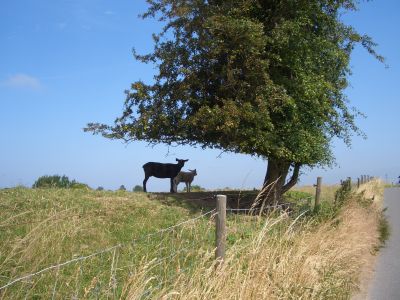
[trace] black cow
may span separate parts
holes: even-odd
[[[144,192],[147,192],[146,187],[147,180],[152,176],[159,178],[170,178],[171,185],[170,192],[173,193],[175,192],[173,179],[175,178],[188,160],[188,159],[184,160],[176,158],[177,164],[167,163],[149,162],[143,165],[145,176],[143,183],[143,188]]]

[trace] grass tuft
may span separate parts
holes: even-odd
[[[379,217],[379,224],[378,228],[379,234],[379,241],[380,243],[379,248],[380,248],[384,247],[386,242],[388,239],[390,235],[390,227],[387,219],[385,215],[384,214],[385,208],[381,213]]]

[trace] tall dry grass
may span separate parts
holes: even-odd
[[[170,282],[159,289],[154,289],[155,283],[146,274],[146,270],[152,268],[152,262],[143,265],[128,279],[124,288],[123,297],[129,299],[142,299],[144,294],[153,299],[349,299],[352,293],[358,290],[360,282],[360,272],[378,243],[378,225],[379,211],[373,206],[365,204],[365,199],[354,193],[336,218],[317,224],[314,219],[300,217],[295,220],[290,220],[284,215],[259,221],[264,223],[261,230],[256,233],[247,245],[234,245],[229,249],[225,262],[221,265],[215,262],[211,264],[212,252],[199,253],[202,259],[192,272],[181,271]],[[380,182],[374,182],[364,188],[381,194]]]
[[[384,188],[385,184],[381,179],[375,179],[365,184],[360,185],[360,186],[356,191],[357,194],[362,194],[363,197],[372,201],[374,206],[375,206],[379,209],[383,208],[382,207]]]

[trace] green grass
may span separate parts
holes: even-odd
[[[341,186],[337,185],[322,185],[321,192],[321,203],[324,202],[331,202],[333,203],[335,199],[335,194],[338,189]],[[306,193],[308,195],[312,196],[313,199],[315,196],[315,189],[317,189],[313,186],[297,186],[292,189],[292,192]],[[314,201],[314,199],[311,200]]]

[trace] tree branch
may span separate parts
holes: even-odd
[[[300,167],[301,167],[301,163],[295,163],[293,173],[290,180],[282,187],[282,193],[284,193],[288,191],[290,189],[297,183],[299,175]]]

